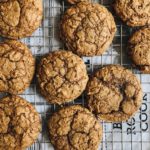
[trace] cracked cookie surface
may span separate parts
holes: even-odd
[[[30,84],[34,74],[35,68],[35,60],[30,51],[25,44],[22,43],[18,41],[12,40],[8,40],[1,43],[0,44],[0,92],[7,92],[13,94],[21,94]]]
[[[0,2],[0,35],[8,38],[15,39],[21,38],[29,36],[39,27],[41,23],[43,10],[42,9],[42,0],[2,0]]]
[[[142,92],[140,83],[136,76],[130,71],[118,65],[109,65],[96,72],[89,82],[87,86],[88,107],[91,111],[99,117],[99,119],[106,121],[115,122],[119,122],[128,120],[130,117],[134,115],[141,105],[142,101]]]
[[[66,11],[62,19],[60,27],[61,37],[65,43],[67,48],[77,54],[81,56],[88,56],[101,55],[109,46],[111,44],[114,37],[116,31],[116,27],[113,16],[112,15],[105,7],[99,4],[89,3],[85,2],[81,2],[76,5],[73,6]]]
[[[65,107],[60,110],[52,115],[48,123],[49,130],[50,136],[50,140],[56,150],[97,150],[101,140],[102,140],[102,127],[92,113],[87,109],[78,105],[74,105],[74,106]]]
[[[35,109],[32,105],[22,98],[18,96],[7,96],[9,97],[2,98],[0,101],[0,150],[23,150],[33,144],[37,138],[41,129],[40,117],[39,116]]]
[[[129,40],[129,54],[131,57],[136,66],[144,73],[150,73],[150,28],[145,28],[141,29],[135,32]]]
[[[91,0],[67,0],[69,3],[74,4],[81,2],[91,2]]]
[[[50,53],[45,57],[41,60],[38,71],[38,78],[40,89],[41,92],[50,103],[62,104],[63,103],[74,100],[76,98],[81,95],[85,88],[88,80],[88,74],[87,76],[86,66],[81,58],[71,52],[62,50]]]
[[[150,25],[150,1],[148,0],[116,0],[114,4],[114,8],[116,11],[116,12],[124,22],[126,22],[127,25],[134,27],[139,26]]]

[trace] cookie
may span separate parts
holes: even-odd
[[[7,92],[13,94],[20,94],[29,86],[34,74],[35,66],[35,60],[30,51],[25,44],[22,43],[18,41],[12,40],[8,40],[1,43],[0,44],[0,92]]]
[[[29,36],[40,26],[42,18],[43,11],[42,8],[42,0],[2,0],[0,2],[0,34],[1,36],[13,39],[16,39],[25,37]]]
[[[71,101],[75,99],[79,96],[81,95],[85,88],[88,80],[88,74],[87,76],[86,66],[81,58],[71,52],[62,50],[50,53],[41,60],[38,71],[38,78],[40,89],[41,92],[50,103],[59,104],[60,104]]]
[[[105,7],[99,4],[90,3],[84,2],[77,3],[77,5],[74,5],[66,11],[61,21],[60,29],[61,33],[61,37],[66,45],[67,48],[80,56],[89,56],[100,55],[107,50],[107,49],[112,42],[113,39],[116,31],[116,27],[113,16],[112,15]]]
[[[129,40],[129,53],[135,65],[144,73],[150,73],[150,28],[145,28],[141,29],[133,34],[131,38]]]
[[[56,150],[97,150],[101,140],[102,140],[102,127],[92,113],[89,112],[89,110],[78,105],[73,105],[75,106],[71,106],[63,108],[57,112],[52,115],[48,123],[49,132],[50,136],[50,140]]]
[[[93,76],[89,82],[87,86],[87,90],[88,106],[91,112],[98,116],[99,119],[110,122],[119,122],[128,120],[130,117],[134,115],[141,105],[142,101],[142,92],[140,83],[136,76],[130,71],[118,65],[109,65],[96,72]]]
[[[91,2],[91,0],[67,0],[69,3],[74,4],[81,2]]]
[[[41,129],[40,117],[39,116],[36,110],[32,105],[22,98],[18,96],[9,96],[0,100],[0,150],[22,150],[30,146],[34,143],[38,136]]]
[[[141,26],[150,25],[150,9],[149,0],[116,0],[114,4],[114,8],[118,16],[125,22],[126,22],[127,25],[133,27]]]

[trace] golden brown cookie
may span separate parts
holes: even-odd
[[[99,119],[106,121],[113,122],[119,122],[128,120],[137,111],[141,105],[142,101],[142,92],[140,83],[136,76],[130,71],[118,65],[109,65],[96,72],[93,76],[89,82],[87,86],[88,106],[91,111],[99,117]]]
[[[150,73],[150,28],[145,28],[141,29],[133,34],[129,41],[129,53],[133,61],[138,68],[144,73]]]
[[[66,11],[62,19],[61,24],[61,37],[65,43],[68,49],[81,56],[88,56],[101,55],[109,46],[111,44],[114,37],[116,31],[116,27],[113,16],[112,15],[105,7],[99,4],[90,3],[84,2],[77,3],[79,4],[73,6]]]
[[[1,0],[0,3],[0,35],[8,38],[15,39],[21,38],[29,36],[40,26],[42,18],[43,11],[42,8],[42,0]]]
[[[20,94],[29,86],[34,74],[35,68],[35,60],[30,51],[25,44],[22,43],[18,41],[12,40],[7,40],[7,41],[0,43],[0,92],[7,92],[13,94]]]
[[[48,123],[49,130],[50,136],[50,140],[56,150],[97,150],[101,140],[102,140],[102,127],[92,113],[91,113],[85,108],[78,105],[73,105],[75,106],[71,106],[63,108],[57,112],[52,115]]]
[[[81,95],[85,88],[88,80],[88,74],[87,76],[86,66],[81,58],[71,52],[62,50],[50,53],[45,57],[41,60],[38,71],[38,79],[41,92],[50,103],[62,104],[63,103],[71,101],[75,99],[79,96]]]
[[[93,0],[67,0],[69,3],[74,4],[81,2],[91,2]]]
[[[32,105],[22,98],[18,96],[9,96],[0,100],[0,150],[22,150],[30,146],[34,143],[38,136],[41,129],[41,125],[40,118],[36,110]]]
[[[134,27],[139,26],[150,25],[150,6],[149,2],[150,2],[149,0],[116,0],[114,6],[114,7],[116,11],[116,12],[121,19],[125,22],[126,22],[127,25]]]

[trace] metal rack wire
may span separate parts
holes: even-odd
[[[142,75],[136,70],[131,66],[131,63],[126,53],[126,43],[129,37],[133,30],[125,25],[116,17],[115,18],[118,30],[112,45],[110,47],[102,56],[90,57],[84,57],[83,59],[86,63],[89,74],[91,74],[94,70],[99,68],[104,65],[109,64],[120,64],[132,70],[137,76],[140,80],[144,91],[142,107],[136,115],[126,123],[122,123],[116,124],[106,123],[102,122],[103,127],[104,131],[103,140],[100,146],[99,150],[145,150],[150,150],[150,131],[149,127],[150,123],[149,117],[150,111],[150,75]],[[66,1],[62,0],[43,0],[44,12],[43,24],[30,38],[26,38],[21,40],[28,45],[37,59],[37,63],[41,56],[51,51],[57,50],[63,48],[63,44],[61,42],[59,38],[59,29],[58,27],[60,19],[65,10],[69,6]],[[54,150],[49,142],[46,126],[47,118],[56,110],[58,106],[48,104],[44,99],[39,93],[36,83],[37,83],[36,78],[35,78],[29,89],[26,90],[21,96],[25,98],[35,106],[40,114],[42,119],[42,126],[43,124],[42,132],[39,137],[36,143],[29,148],[29,150]],[[98,1],[96,0],[93,2],[97,2],[106,6],[113,14],[115,16],[111,6],[113,0],[102,0]],[[84,94],[73,102],[69,103],[70,104],[76,103],[84,105],[86,102]]]

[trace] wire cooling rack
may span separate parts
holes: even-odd
[[[117,26],[118,29],[114,40],[108,51],[101,56],[91,57],[85,57],[83,58],[87,66],[87,69],[90,75],[94,70],[108,64],[120,64],[132,70],[137,76],[140,80],[144,91],[142,107],[136,115],[126,123],[113,124],[109,123],[102,123],[104,131],[103,140],[100,146],[99,150],[150,150],[150,121],[149,117],[150,113],[150,75],[141,75],[136,69],[132,68],[130,60],[126,53],[126,45],[129,37],[132,33],[134,29],[132,29],[123,24],[115,15],[112,8],[112,0],[102,0],[98,1],[94,1],[106,6],[114,15]],[[61,0],[43,0],[44,13],[43,22],[41,26],[30,38],[26,38],[21,40],[28,45],[32,52],[37,58],[37,63],[41,56],[49,52],[63,48],[63,44],[61,42],[59,38],[59,22],[64,11],[70,6],[65,1]],[[42,132],[39,137],[35,144],[31,146],[28,150],[53,150],[53,148],[49,141],[48,136],[48,132],[46,124],[48,119],[52,112],[56,111],[58,106],[48,104],[41,95],[40,95],[36,84],[37,82],[36,77],[30,87],[21,96],[25,98],[35,106],[39,113],[41,117],[42,121]],[[68,104],[80,104],[85,105],[86,101],[84,93],[83,95],[73,102]]]

